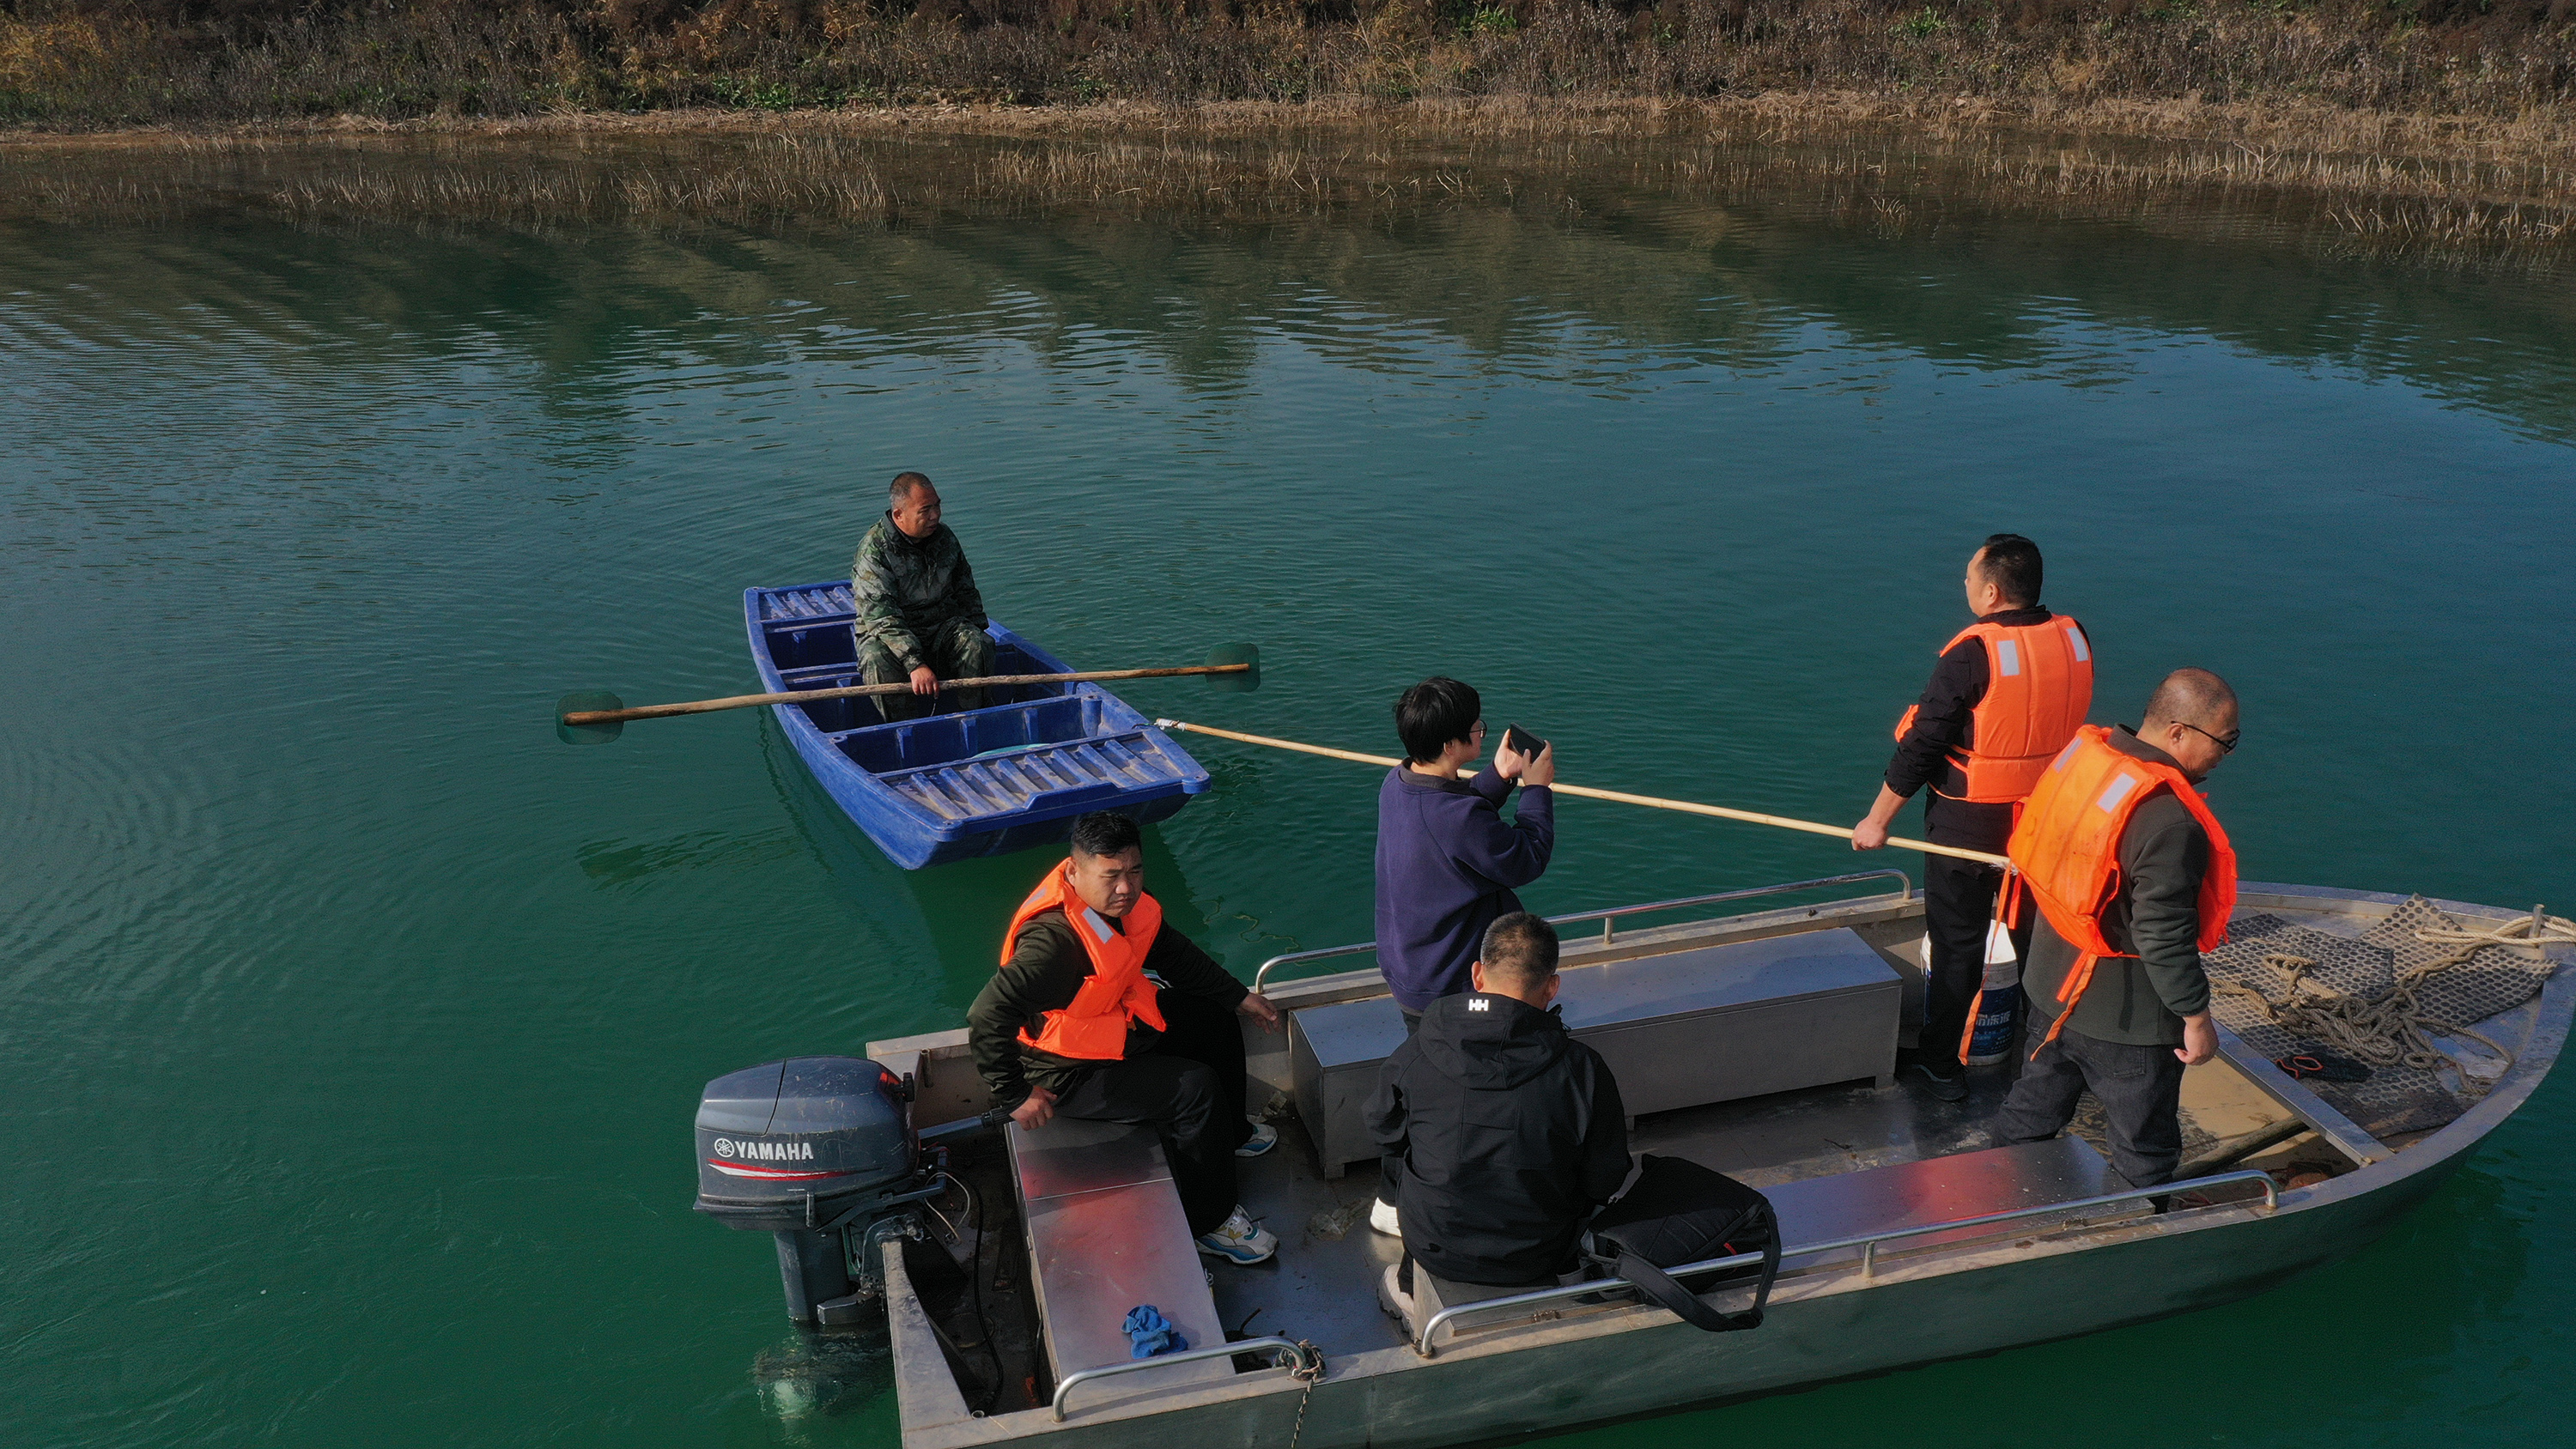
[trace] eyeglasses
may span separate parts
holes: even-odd
[[[2223,737],[2214,734],[2196,725],[2183,721],[2176,721],[2186,728],[2201,734],[2219,746],[2223,754],[2232,754],[2242,739],[2241,729]]]

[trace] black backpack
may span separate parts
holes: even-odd
[[[1773,1207],[1761,1193],[1694,1162],[1649,1154],[1641,1158],[1639,1175],[1625,1193],[1599,1211],[1588,1224],[1581,1245],[1588,1261],[1629,1281],[1646,1298],[1705,1331],[1718,1332],[1755,1328],[1761,1323],[1780,1260],[1781,1246]],[[1758,1250],[1763,1254],[1752,1304],[1746,1312],[1730,1314],[1713,1309],[1663,1269]]]

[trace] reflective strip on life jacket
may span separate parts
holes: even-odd
[[[1032,918],[1050,909],[1062,908],[1093,968],[1067,1007],[1044,1013],[1040,1030],[1032,1034],[1024,1025],[1018,1039],[1024,1045],[1067,1059],[1116,1060],[1124,1058],[1131,1023],[1138,1020],[1159,1031],[1166,1026],[1157,1001],[1157,987],[1144,975],[1143,964],[1163,921],[1158,901],[1142,893],[1124,919],[1124,933],[1080,900],[1069,885],[1070,859],[1052,868],[1014,914],[1002,943],[1001,964],[1009,965],[1020,932]]]
[[[2123,887],[2118,849],[2129,819],[2158,786],[2168,787],[2206,831],[2211,852],[2195,904],[2199,921],[2198,950],[2207,951],[2225,942],[2236,896],[2236,857],[2224,830],[2188,777],[2176,768],[2132,757],[2111,746],[2107,728],[2086,724],[2046,768],[2025,803],[2006,851],[2022,886],[2052,926],[2080,954],[2056,994],[2061,1009],[2041,1046],[2057,1037],[2090,983],[2100,959],[2132,955],[2114,949],[2102,931],[2102,918]]]

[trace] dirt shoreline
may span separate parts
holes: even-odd
[[[2344,252],[2559,266],[2576,250],[2576,123],[2545,115],[2511,120],[2242,105],[2105,101],[2059,104],[1808,91],[1721,100],[1113,103],[1079,107],[959,106],[752,111],[571,112],[510,119],[329,120],[87,132],[0,131],[0,218],[107,219],[219,202],[309,219],[471,218],[533,224],[578,217],[895,219],[1101,207],[1235,220],[1482,204],[1602,209],[1607,189],[1716,196],[1807,191],[1839,211],[1898,226],[1976,208],[2185,226],[2194,212],[2256,213]]]

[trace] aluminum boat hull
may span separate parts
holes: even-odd
[[[2096,1332],[2234,1301],[2365,1248],[2438,1189],[2489,1133],[2524,1103],[2553,1066],[2576,1010],[2576,980],[2558,974],[2518,1014],[2515,1068],[2463,1117],[2419,1139],[2389,1146],[2326,1182],[2235,1205],[1917,1249],[1880,1259],[1871,1271],[1850,1259],[1783,1276],[1758,1330],[1708,1335],[1648,1306],[1596,1309],[1464,1334],[1424,1358],[1408,1345],[1343,1352],[1319,1337],[1329,1367],[1312,1391],[1279,1372],[1239,1374],[1231,1383],[1155,1389],[1150,1371],[1082,1384],[1060,1423],[1047,1407],[971,1418],[891,1248],[894,1343],[906,1449],[934,1449],[1026,1439],[1065,1444],[1132,1445],[1148,1434],[1163,1442],[1392,1449],[1502,1442],[1724,1403]],[[2247,904],[2361,914],[2395,905],[2402,897],[2249,883]],[[1771,932],[1835,924],[1837,907],[1712,923]],[[1276,994],[1324,1001],[1359,990],[1356,974],[1288,985]],[[2492,925],[2515,913],[2440,901],[2455,916]],[[942,1037],[879,1045],[930,1056]],[[1265,1328],[1292,1339],[1301,1333],[1294,1322]],[[1854,903],[1841,917],[1858,920],[1868,903]]]

